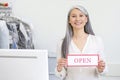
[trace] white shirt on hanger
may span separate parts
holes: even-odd
[[[0,20],[0,49],[9,49],[9,31],[6,25],[6,22],[2,20]]]

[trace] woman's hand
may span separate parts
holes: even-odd
[[[98,67],[97,65],[98,70],[100,73],[104,71],[105,67],[105,62],[102,60],[101,59],[98,63]]]
[[[64,66],[65,67],[66,67],[67,59],[63,58],[59,58],[61,59],[58,59],[57,71],[60,72]]]

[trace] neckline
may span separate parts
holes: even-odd
[[[89,40],[90,34],[88,34],[87,41],[86,39],[85,45],[84,45],[82,50],[79,49],[74,42],[73,39],[71,40],[72,44],[74,47],[74,48],[78,50],[79,52],[84,53],[84,52]]]

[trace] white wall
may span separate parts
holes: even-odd
[[[51,52],[55,52],[56,50],[56,45],[60,39],[64,37],[66,26],[66,21],[67,13],[70,7],[72,7],[72,5],[83,5],[88,10],[93,28],[95,33],[103,38],[103,39],[105,46],[105,52],[107,59],[108,63],[120,64],[120,53],[119,55],[120,49],[119,50],[120,41],[120,18],[120,4],[119,0],[14,0],[13,9],[14,15],[16,15],[22,18],[24,18],[26,19],[33,24],[34,28],[35,42],[35,47],[38,49],[48,49],[50,53]]]

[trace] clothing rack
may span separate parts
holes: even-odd
[[[0,32],[1,36],[0,34],[1,37],[0,41],[1,41],[0,43],[3,43],[1,47],[0,45],[0,47],[4,49],[4,48],[7,49],[5,48],[10,49],[34,49],[34,45],[32,39],[32,32],[30,27],[31,27],[29,24],[23,21],[16,17],[12,16],[12,6],[8,6],[8,3],[1,3],[0,1],[0,17],[1,23],[0,27],[1,25],[0,29],[5,31]],[[6,36],[3,36],[4,35]]]

